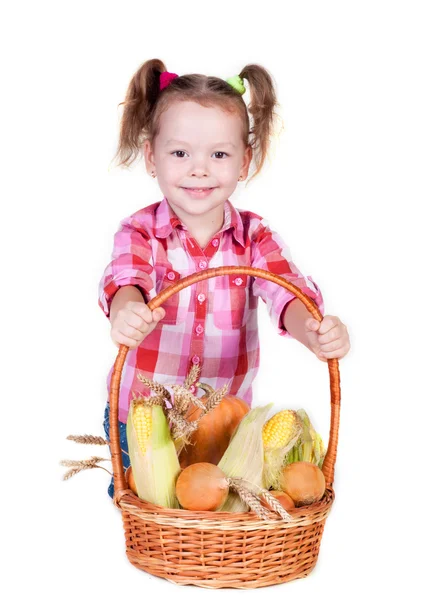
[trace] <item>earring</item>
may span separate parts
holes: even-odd
[[[238,179],[238,181],[243,181],[243,177],[241,175]]]
[[[156,173],[155,172],[151,172],[151,175],[154,179],[156,177]]]

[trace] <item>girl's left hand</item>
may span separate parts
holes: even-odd
[[[314,318],[307,319],[305,323],[307,337],[310,350],[315,353],[319,360],[326,362],[330,358],[342,358],[350,351],[350,341],[347,328],[337,316],[326,315],[320,323]]]

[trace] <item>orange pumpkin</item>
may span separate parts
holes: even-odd
[[[235,430],[242,419],[249,410],[248,403],[233,395],[226,395],[216,407],[200,419],[198,427],[190,437],[190,442],[181,451],[179,455],[180,464],[182,469],[194,463],[205,462],[217,465],[227,448]],[[205,404],[209,395],[215,391],[208,384],[198,383],[198,387],[207,392],[200,400]],[[189,421],[194,421],[199,418],[201,409],[193,406],[186,416]]]

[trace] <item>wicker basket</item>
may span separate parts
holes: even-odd
[[[125,532],[127,557],[132,564],[138,568],[181,585],[191,584],[206,588],[230,588],[249,589],[278,584],[307,576],[316,564],[325,522],[334,500],[333,482],[338,436],[340,401],[340,379],[337,359],[328,359],[331,397],[331,421],[328,448],[322,468],[328,488],[320,502],[290,511],[294,519],[287,523],[276,517],[263,522],[254,513],[198,512],[164,508],[142,501],[127,486],[122,462],[118,423],[118,404],[121,375],[128,348],[122,345],[119,350],[112,375],[110,393],[110,444],[115,484],[114,504],[121,510]],[[314,302],[298,288],[284,279],[265,270],[248,267],[220,267],[203,271],[181,279],[158,294],[148,305],[151,310],[158,307],[168,298],[188,286],[202,280],[221,275],[247,275],[272,281],[292,292],[301,300],[315,319],[321,321],[322,317]]]

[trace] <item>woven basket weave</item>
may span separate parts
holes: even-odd
[[[110,444],[115,486],[114,503],[121,510],[125,532],[127,557],[132,564],[138,568],[181,585],[191,584],[206,588],[230,588],[249,589],[278,584],[307,576],[316,564],[325,522],[334,500],[333,483],[338,437],[340,401],[340,381],[338,359],[328,359],[331,399],[331,420],[328,447],[322,468],[326,482],[326,491],[320,502],[290,511],[293,521],[285,522],[278,517],[263,521],[253,513],[201,512],[162,508],[139,499],[127,486],[121,454],[118,420],[118,408],[120,381],[128,347],[121,345],[114,365],[110,390]],[[206,270],[181,279],[161,292],[147,304],[152,311],[171,296],[186,287],[202,280],[221,275],[247,275],[272,281],[292,292],[302,301],[312,316],[320,322],[323,318],[315,303],[297,287],[283,278],[265,270],[248,267],[220,267]]]

